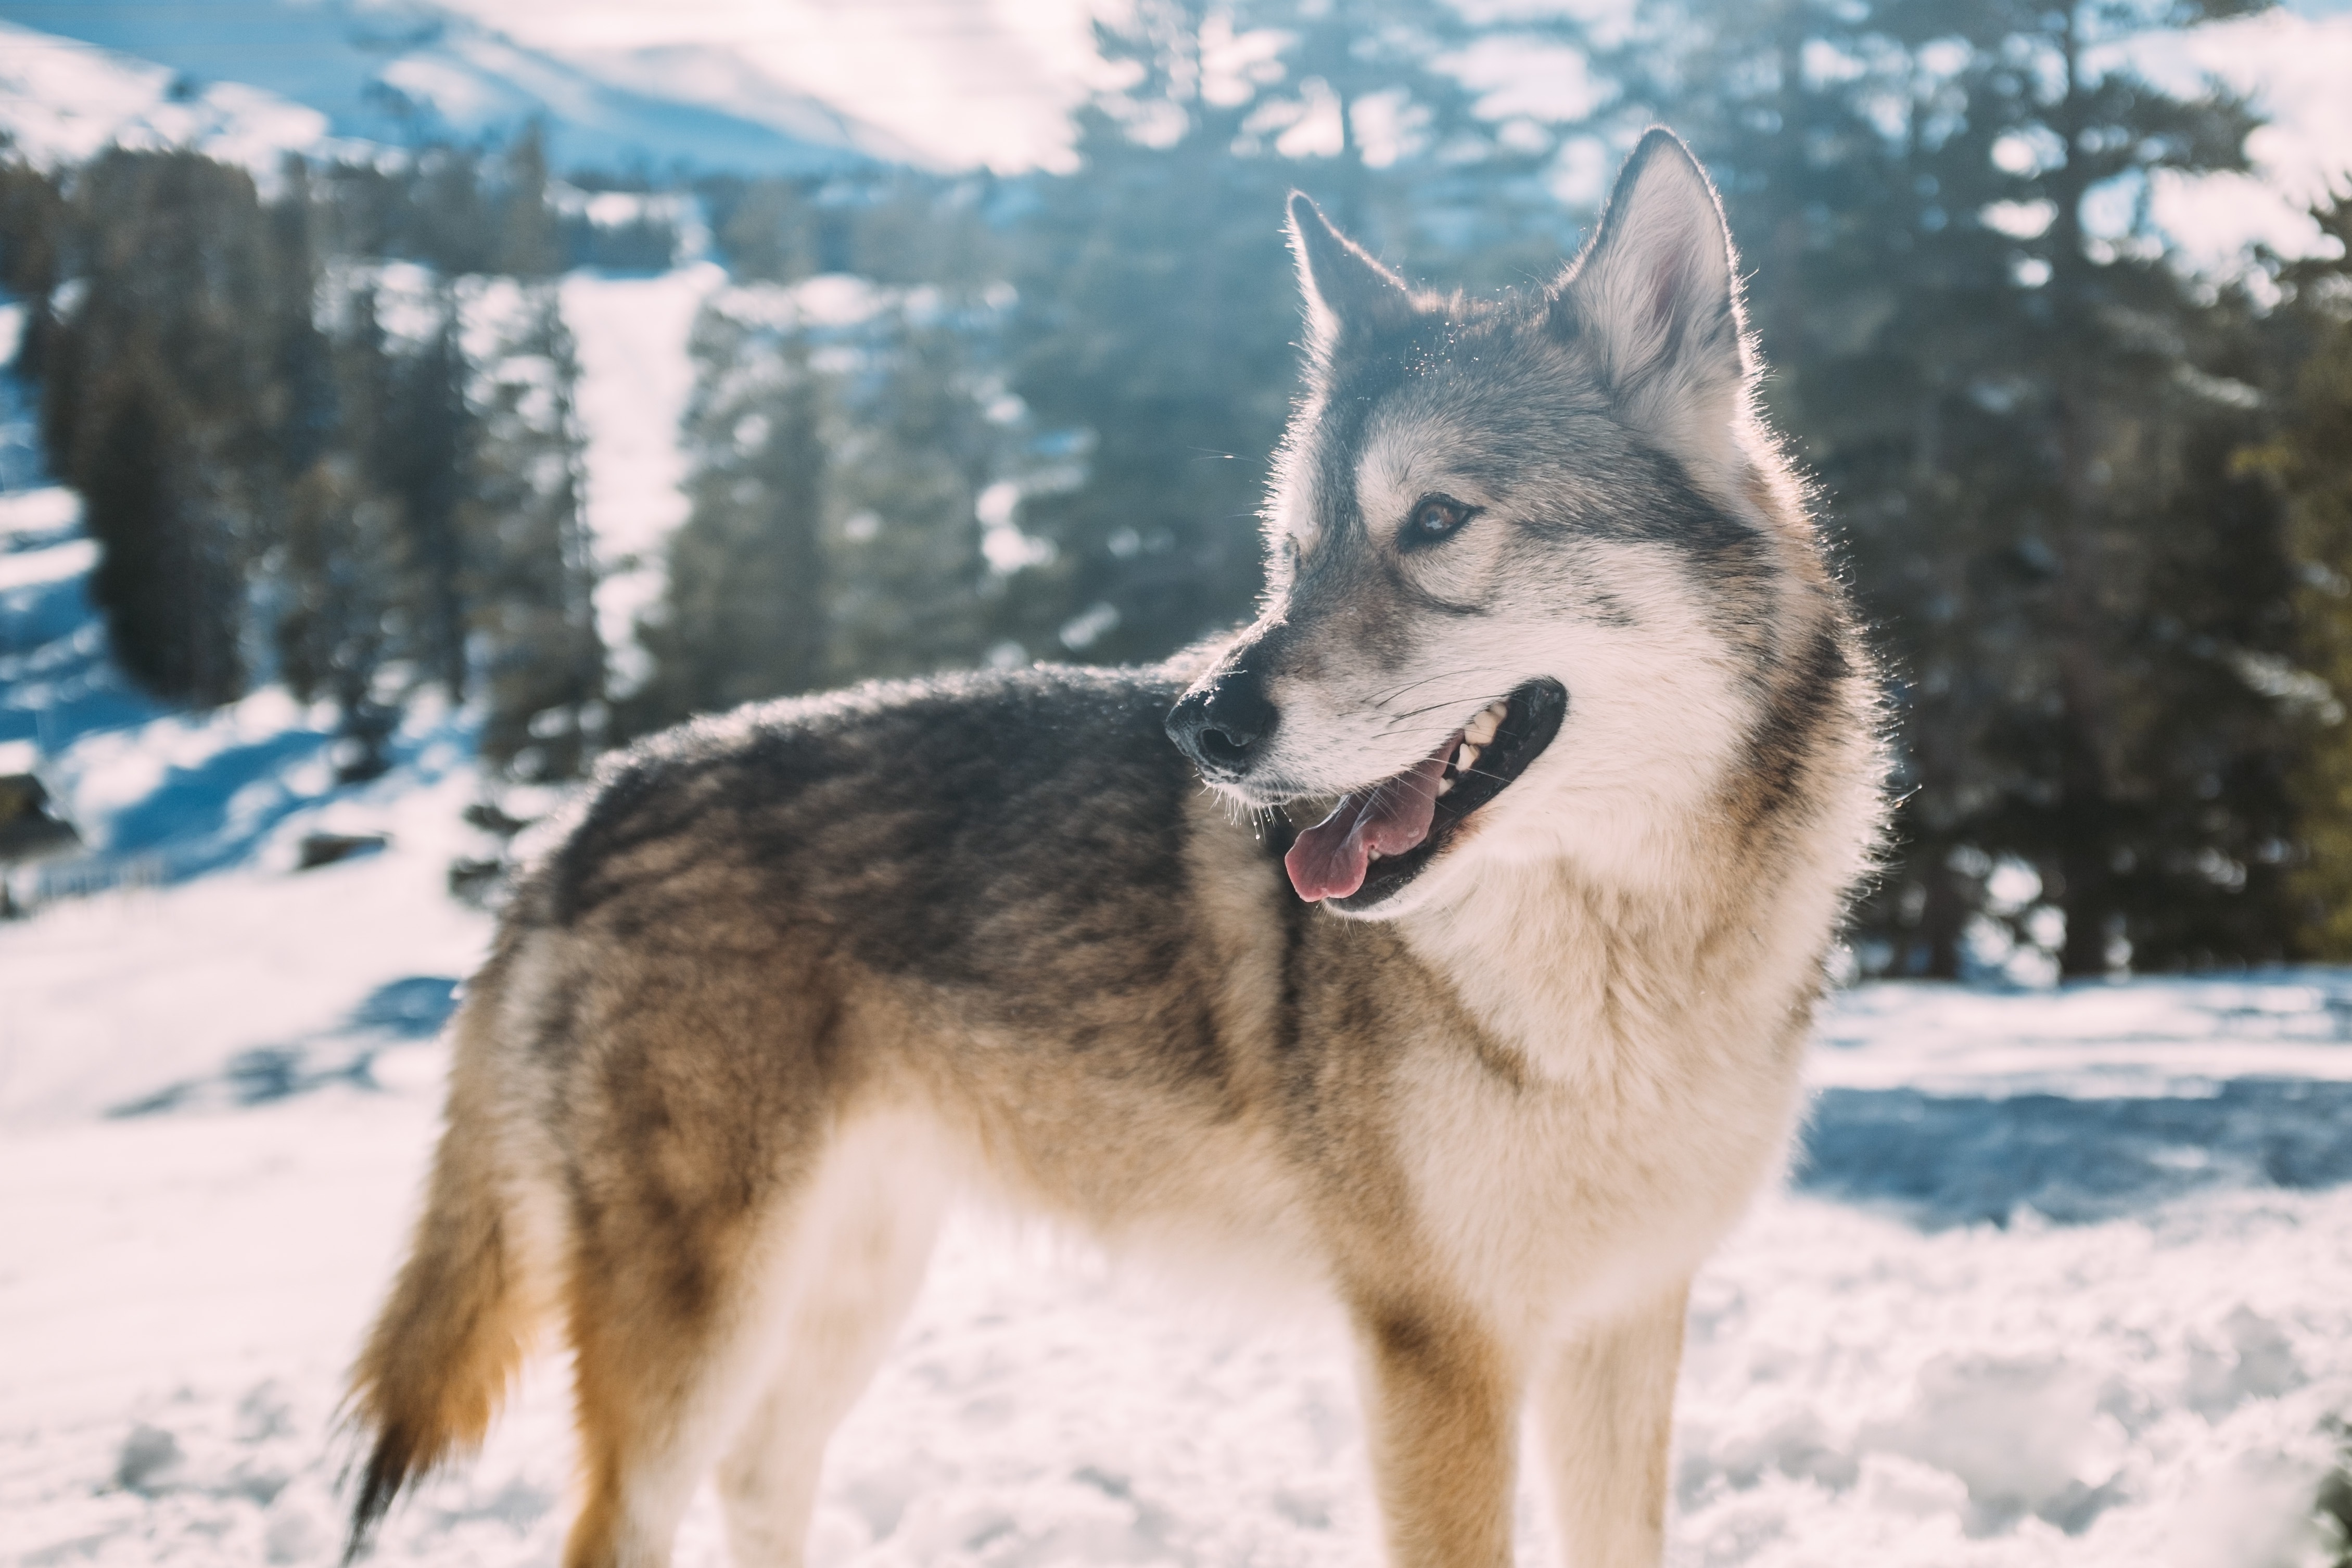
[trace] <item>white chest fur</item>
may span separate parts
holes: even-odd
[[[1543,1335],[1565,1319],[1606,1315],[1684,1279],[1736,1219],[1760,1182],[1778,1169],[1795,1115],[1801,1046],[1821,946],[1835,907],[1733,911],[1682,900],[1614,898],[1578,886],[1556,870],[1507,872],[1482,888],[1473,913],[1412,919],[1412,946],[1451,980],[1465,1009],[1520,1070],[1516,1082],[1454,1042],[1433,1040],[1408,1057],[1399,1086],[1404,1151],[1428,1239],[1505,1332]]]

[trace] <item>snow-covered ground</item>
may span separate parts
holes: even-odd
[[[1676,1561],[1692,1564],[2172,1563],[2241,1568],[2319,1561],[2312,1507],[2352,1385],[2352,975],[2310,971],[2224,981],[2146,982],[2040,995],[1885,986],[1841,998],[1812,1056],[1818,1109],[1793,1191],[1766,1199],[1699,1283],[1682,1399]],[[430,1034],[488,936],[488,920],[446,897],[449,859],[482,851],[457,817],[477,786],[450,727],[425,714],[400,738],[395,772],[360,791],[323,791],[323,728],[271,690],[206,720],[152,715],[76,736],[45,766],[94,835],[154,857],[155,874],[0,927],[0,1560],[28,1564],[327,1563],[334,1552],[332,1407],[340,1375],[391,1265],[435,1126],[441,1055]],[[1328,1323],[1261,1323],[1116,1273],[1083,1248],[969,1222],[951,1232],[901,1345],[837,1442],[816,1537],[820,1565],[1365,1563],[1374,1536],[1344,1353]],[[507,1565],[553,1561],[568,1465],[560,1365],[532,1378],[480,1464],[435,1483],[390,1524],[385,1560]],[[19,498],[19,549],[0,551],[0,608],[39,612],[76,565],[53,505]],[[56,675],[74,715],[105,718],[103,665],[23,657],[16,699]],[[385,852],[307,873],[291,870],[299,837],[318,829],[389,833]],[[683,1563],[720,1560],[708,1501],[688,1521]],[[1543,1561],[1541,1520],[1530,1509],[1529,1561]]]
[[[2316,970],[2212,982],[2146,982],[2042,994],[1869,987],[1843,998],[1821,1032],[1811,1161],[1790,1192],[1764,1199],[1697,1286],[1681,1400],[1675,1562],[1688,1564],[2147,1564],[2246,1568],[2323,1561],[2313,1503],[2352,1402],[2352,976]],[[327,1563],[335,1552],[336,1383],[394,1259],[435,1127],[442,1050],[429,1036],[488,926],[440,892],[464,779],[455,772],[374,801],[391,851],[303,873],[261,853],[234,871],[57,904],[0,935],[0,1556],[26,1564]],[[818,1564],[1363,1563],[1377,1539],[1343,1345],[1328,1322],[1263,1322],[1114,1270],[1082,1246],[974,1218],[952,1229],[899,1346],[835,1446],[815,1537]],[[478,1464],[433,1483],[390,1522],[383,1560],[504,1565],[554,1561],[569,1464],[560,1364],[535,1374]],[[680,1562],[721,1562],[716,1511],[706,1497],[688,1521]],[[1532,1490],[1524,1560],[1547,1560]]]

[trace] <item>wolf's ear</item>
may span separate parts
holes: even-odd
[[[1728,420],[1737,409],[1748,372],[1732,242],[1715,189],[1691,152],[1675,134],[1661,128],[1648,131],[1619,175],[1596,235],[1553,290],[1555,328],[1596,348],[1606,377],[1637,416],[1696,431],[1693,421]]]
[[[1305,303],[1310,350],[1320,359],[1328,359],[1336,347],[1349,337],[1403,324],[1412,313],[1412,297],[1405,283],[1336,228],[1304,193],[1293,192],[1288,200],[1288,229]]]

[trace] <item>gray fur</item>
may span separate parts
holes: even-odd
[[[1580,1566],[1655,1563],[1664,1530],[1667,1427],[1688,1277],[1784,1153],[1822,959],[1880,829],[1883,775],[1868,664],[1796,485],[1751,411],[1732,255],[1710,188],[1681,146],[1658,132],[1633,157],[1596,244],[1551,290],[1497,303],[1417,296],[1296,200],[1291,214],[1309,312],[1309,380],[1267,508],[1273,585],[1254,625],[1160,667],[969,675],[770,705],[694,724],[617,758],[531,866],[457,1021],[449,1128],[419,1240],[354,1378],[354,1416],[373,1444],[358,1531],[416,1474],[476,1439],[534,1321],[559,1318],[574,1354],[587,1491],[565,1558],[572,1568],[658,1563],[697,1477],[716,1470],[740,1558],[796,1563],[824,1436],[886,1345],[947,1198],[977,1190],[1072,1221],[1102,1237],[1336,1296],[1359,1333],[1374,1474],[1396,1563],[1505,1568],[1520,1404],[1534,1407],[1565,1545]],[[1283,858],[1335,798],[1370,799],[1450,758],[1429,835],[1317,908],[1295,894]]]

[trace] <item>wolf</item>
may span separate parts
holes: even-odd
[[[824,1443],[887,1349],[945,1212],[966,1194],[1021,1206],[1128,1248],[1323,1292],[1351,1327],[1388,1560],[1402,1568],[1507,1565],[1520,1433],[1532,1434],[1569,1563],[1583,1568],[1654,1564],[1662,1553],[1673,1399],[1691,1275],[1785,1156],[1823,962],[1882,829],[1885,773],[1873,669],[1801,484],[1758,414],[1736,256],[1714,188],[1684,145],[1659,130],[1631,154],[1590,245],[1551,286],[1496,300],[1417,293],[1294,194],[1287,215],[1306,307],[1305,380],[1264,509],[1269,585],[1252,625],[1164,665],[1135,669],[1045,668],[869,687],[701,719],[620,756],[526,871],[456,1019],[446,1124],[413,1248],[354,1370],[355,1551],[404,1486],[479,1438],[540,1325],[555,1324],[573,1357],[582,1500],[564,1550],[569,1568],[661,1565],[692,1489],[712,1473],[739,1564],[800,1564]]]

